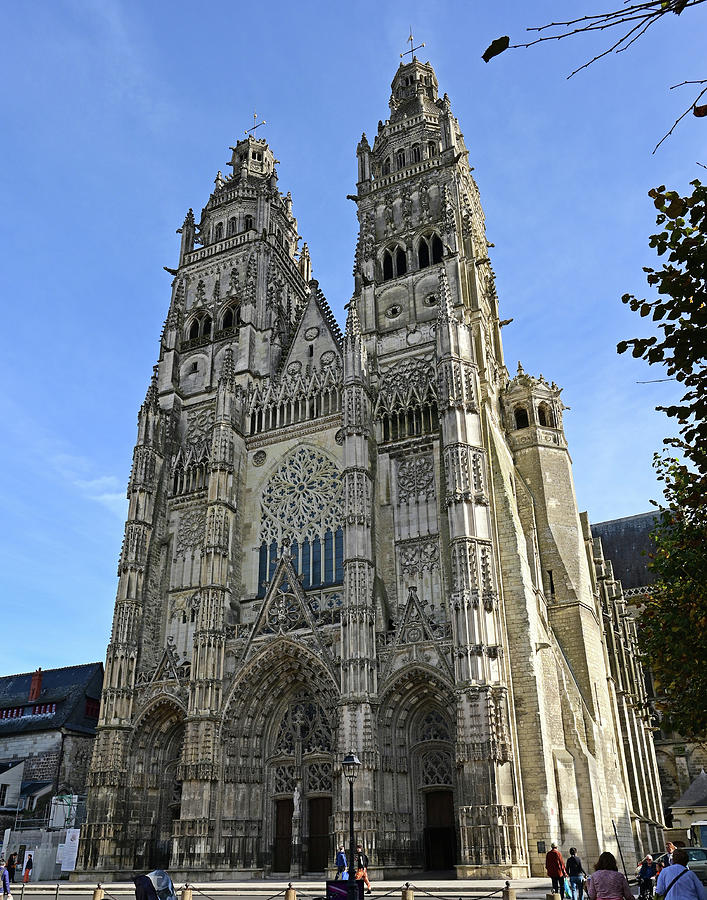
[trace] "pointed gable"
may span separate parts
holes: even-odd
[[[284,354],[280,369],[281,373],[290,375],[306,372],[307,367],[328,369],[332,367],[332,363],[340,364],[342,355],[342,335],[324,296],[314,281],[313,288],[306,303],[303,305],[294,335],[288,351]]]

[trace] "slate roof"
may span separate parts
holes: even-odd
[[[29,714],[0,720],[0,738],[20,733],[56,730],[62,728],[89,734],[95,733],[97,719],[86,717],[86,698],[100,700],[103,678],[103,665],[100,661],[88,664],[43,670],[41,692],[36,700],[28,701],[33,672],[0,677],[0,710],[19,707],[32,707],[36,704],[56,703],[55,713],[37,715]]]
[[[671,804],[672,808],[678,807],[682,808],[693,807],[707,807],[707,774],[703,768],[700,773],[694,780],[682,796],[678,800]]]
[[[654,526],[656,512],[647,513],[591,524],[592,536],[601,538],[604,558],[611,561],[615,578],[621,581],[624,589],[643,587],[650,584],[655,580],[648,568],[649,556],[654,547],[649,535]]]

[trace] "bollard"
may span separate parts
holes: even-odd
[[[93,892],[93,896],[92,900],[103,900],[104,896],[104,891],[100,883],[98,883],[96,888]]]
[[[20,900],[23,900],[24,896],[25,888],[25,883],[22,883],[21,887]]]
[[[297,896],[296,891],[293,887],[291,881],[285,891],[285,900],[296,900]]]
[[[55,889],[55,896],[54,900],[58,900],[59,897],[60,887],[59,883],[57,883]]]
[[[184,887],[181,892],[180,896],[180,900],[192,900],[193,893],[192,889],[188,883],[185,883]]]
[[[505,881],[505,886],[502,892],[502,896],[503,900],[516,900],[516,892],[514,888],[511,888],[509,881]]]
[[[546,893],[546,900],[562,900],[562,899],[559,893],[555,892],[548,892],[550,893]]]
[[[410,885],[410,883],[406,883],[402,890],[401,900],[414,900],[414,889]]]

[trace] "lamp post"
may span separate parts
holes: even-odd
[[[361,765],[360,761],[352,750],[342,761],[342,769],[349,783],[349,835],[350,839],[349,852],[349,885],[355,880],[354,856],[355,852],[354,823],[354,783],[358,775],[358,771]],[[348,893],[352,894],[352,888]]]

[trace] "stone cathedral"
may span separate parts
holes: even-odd
[[[612,819],[627,859],[659,846],[662,823],[660,791],[632,619],[602,551],[576,504],[559,387],[519,369],[511,378],[504,364],[498,306],[482,208],[460,127],[430,65],[414,57],[394,74],[389,119],[379,122],[372,146],[364,133],[356,150],[358,231],[353,288],[343,334],[314,278],[307,243],[301,244],[291,196],[279,190],[274,153],[254,131],[232,148],[231,173],[219,176],[200,218],[186,215],[157,365],[139,414],[118,588],[79,860],[84,872],[119,875],[164,865],[177,877],[220,879],[325,872],[348,831],[348,788],[340,761],[352,749],[363,763],[355,784],[355,831],[369,853],[373,878],[455,868],[459,877],[542,874],[550,841],[577,846],[586,861],[615,846]]]

